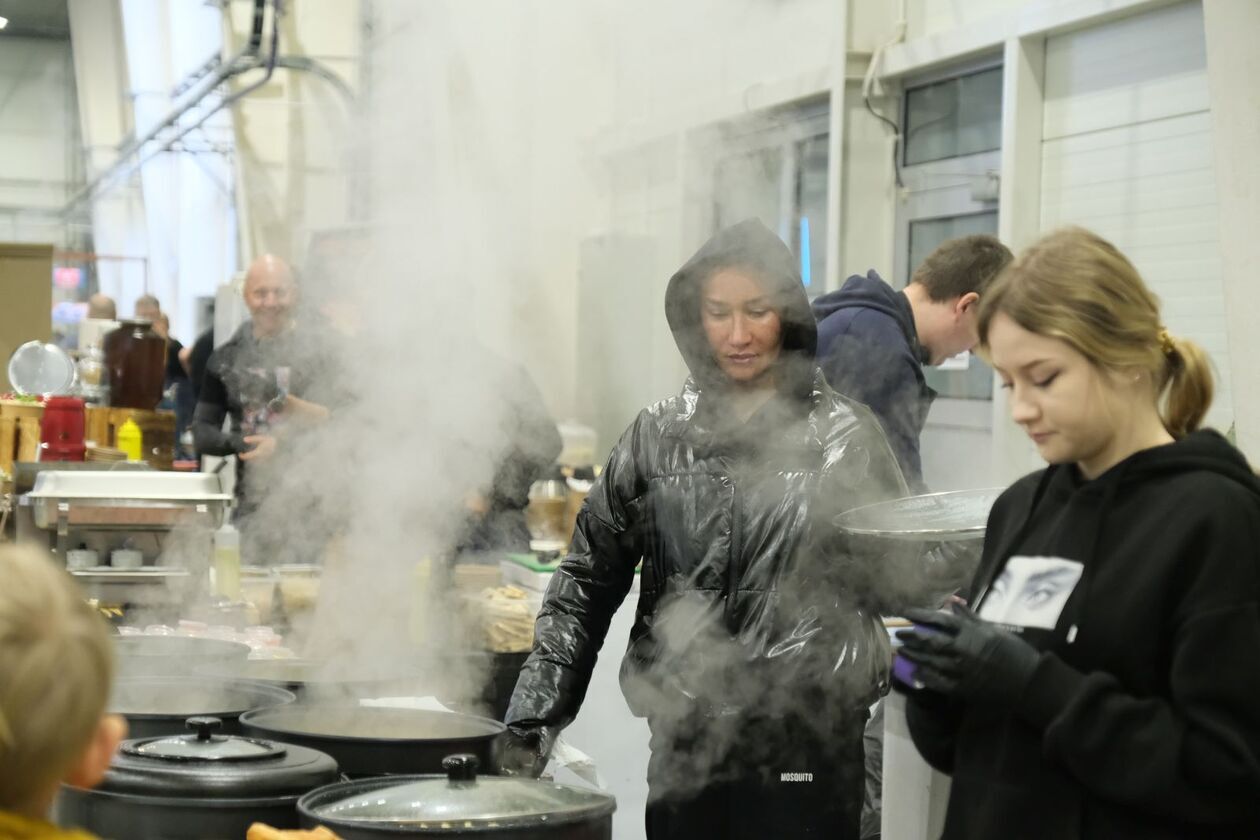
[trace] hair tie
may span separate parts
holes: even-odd
[[[1158,338],[1162,352],[1167,356],[1172,356],[1176,351],[1176,345],[1174,340],[1165,327],[1159,328]]]

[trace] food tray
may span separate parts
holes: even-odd
[[[178,473],[151,471],[86,471],[49,471],[38,473],[33,490],[26,494],[33,498],[49,498],[67,500],[94,499],[124,499],[140,501],[198,503],[211,502],[228,502],[233,497],[223,491],[219,476],[209,473]]]
[[[85,569],[70,570],[72,575],[83,580],[103,584],[161,584],[172,578],[187,578],[190,572],[183,568],[154,566],[135,569],[120,569],[109,566],[98,566]]]

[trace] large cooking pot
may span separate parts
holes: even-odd
[[[122,715],[127,719],[131,736],[137,738],[183,733],[187,718],[211,716],[219,719],[228,734],[240,734],[240,716],[250,710],[292,703],[296,695],[284,689],[256,682],[205,677],[148,677],[123,677],[116,681],[108,707],[110,712]]]
[[[244,734],[308,746],[333,756],[346,774],[360,776],[441,772],[443,759],[455,753],[474,754],[484,767],[493,767],[496,739],[507,729],[501,722],[453,712],[329,703],[284,706],[252,711],[240,717]]]
[[[137,635],[114,638],[114,647],[118,661],[118,673],[123,676],[171,676],[192,674],[197,668],[234,662],[245,662],[251,650],[247,645],[218,639],[175,636],[157,636]]]
[[[193,718],[186,722],[195,734],[130,740],[123,744],[100,786],[89,790],[64,785],[54,806],[54,818],[61,826],[82,828],[104,838],[180,838],[184,840],[243,840],[249,825],[257,820],[279,828],[297,828],[298,820],[295,808],[299,795],[339,780],[337,765],[331,757],[307,748],[275,742],[215,734],[222,723],[214,718]]]
[[[476,757],[469,755],[452,755],[443,762],[445,774],[362,780],[334,784],[313,791],[299,799],[298,808],[303,828],[325,825],[345,840],[376,840],[380,838],[475,837],[481,840],[611,840],[615,800],[610,794],[545,781],[510,777],[478,777]]]
[[[427,674],[418,666],[396,665],[385,670],[367,667],[353,660],[342,662],[305,659],[247,660],[227,661],[199,667],[196,673],[214,677],[244,679],[276,686],[292,691],[304,701],[327,700],[346,700],[374,697],[414,694],[418,682]]]

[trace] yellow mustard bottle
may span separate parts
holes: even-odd
[[[118,429],[116,435],[116,447],[125,453],[128,461],[142,461],[143,450],[142,445],[142,431],[130,416]]]

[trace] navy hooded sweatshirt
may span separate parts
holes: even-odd
[[[928,360],[918,340],[910,302],[903,293],[893,289],[873,269],[864,276],[855,275],[848,278],[840,290],[818,297],[812,305],[818,328],[817,360],[831,388],[867,405],[881,422],[912,492],[924,492],[918,440],[936,393],[926,383],[922,367]]]
[[[1240,454],[1217,433],[1202,430],[1174,443],[1137,452],[1090,482],[1071,464],[1054,466],[1018,481],[999,498],[990,514],[982,560],[970,594],[982,617],[994,620],[986,606],[992,598],[1005,605],[1000,622],[1043,652],[1030,684],[1012,708],[960,703],[925,690],[908,695],[907,718],[914,743],[928,762],[953,776],[944,840],[1001,840],[1260,838],[1260,483]]]

